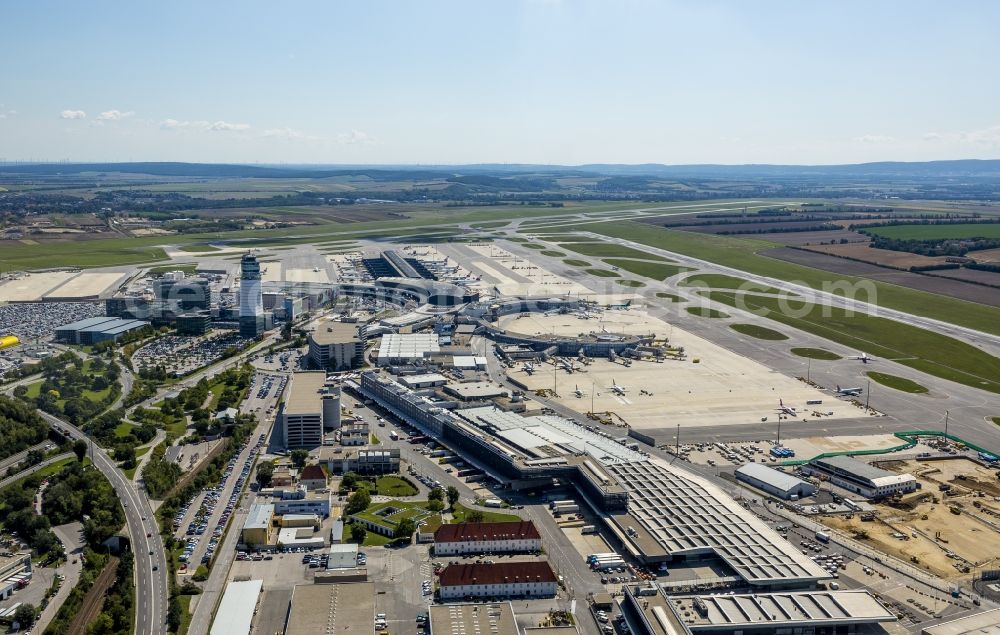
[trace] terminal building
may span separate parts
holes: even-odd
[[[358,324],[338,321],[329,321],[321,324],[308,336],[308,356],[311,367],[319,369],[338,371],[350,370],[363,363],[364,343],[360,336]]]
[[[149,322],[137,320],[108,317],[95,317],[81,320],[64,325],[55,329],[55,340],[63,343],[85,345],[92,345],[107,341],[116,341],[124,335],[138,331],[149,326]]]
[[[759,463],[747,463],[736,470],[735,475],[738,480],[745,482],[755,488],[777,497],[787,500],[795,500],[814,495],[817,490],[816,486],[803,480]]]
[[[915,491],[918,487],[917,479],[912,474],[899,474],[878,468],[849,456],[838,455],[836,456],[814,459],[802,467],[803,471],[809,474],[816,474],[824,476],[834,485],[869,498],[882,498],[898,494],[904,494]]]
[[[896,616],[866,590],[835,591],[807,591],[780,593],[667,596],[654,585],[628,585],[623,586],[622,612],[631,632],[636,635],[731,635],[738,632],[747,635],[775,635],[819,633],[846,634],[866,632],[880,624],[896,621]]]
[[[436,530],[434,536],[434,552],[436,556],[466,554],[523,552],[539,552],[541,548],[541,538],[537,529],[531,521],[513,521],[515,522],[475,523],[470,522],[443,525]]]
[[[314,448],[322,445],[325,430],[339,428],[341,411],[340,395],[339,388],[328,386],[325,373],[319,372],[301,372],[292,374],[289,383],[286,400],[281,404],[277,417],[285,448]]]
[[[523,597],[546,598],[555,596],[557,591],[557,578],[547,561],[530,561],[526,562],[500,562],[493,564],[451,564],[439,574],[439,592],[442,600],[476,598]]]
[[[831,575],[726,493],[724,489],[705,478],[598,433],[572,421],[555,416],[524,416],[490,407],[469,408],[452,412],[427,398],[375,373],[362,373],[359,392],[440,441],[489,477],[514,489],[550,488],[555,479],[574,486],[583,502],[601,513],[607,528],[631,555],[644,564],[666,566],[673,562],[715,560],[729,573],[718,584],[768,590],[811,587]]]

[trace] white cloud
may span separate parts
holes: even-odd
[[[250,129],[251,125],[243,123],[231,123],[223,121],[217,121],[210,124],[207,129],[213,131],[244,131]]]
[[[323,137],[313,135],[309,135],[298,130],[290,128],[279,128],[275,129],[267,129],[262,132],[262,136],[266,138],[273,138],[297,141],[318,142],[326,141]]]
[[[95,118],[99,121],[116,121],[132,117],[135,113],[132,111],[121,111],[114,109],[102,112]]]
[[[985,128],[969,131],[962,131],[942,133],[932,132],[925,133],[922,138],[926,141],[933,142],[963,143],[972,144],[994,146],[1000,146],[1000,125],[996,125]]]
[[[161,129],[170,130],[186,130],[209,131],[234,132],[250,130],[251,125],[242,123],[231,123],[224,121],[209,122],[204,120],[186,121],[181,121],[174,119],[167,119],[159,123]]]
[[[72,110],[68,109],[63,111],[59,114],[62,119],[77,120],[86,118],[86,113],[81,110]]]
[[[896,141],[895,137],[884,135],[879,135],[869,134],[853,138],[853,141],[861,143],[870,143],[874,144],[883,143],[890,143]]]
[[[4,104],[0,104],[0,119],[5,119],[16,116],[18,114],[16,110],[10,109],[6,109]]]
[[[373,140],[367,133],[357,130],[353,130],[347,133],[339,133],[336,138],[337,143],[345,144],[366,143],[372,142]]]

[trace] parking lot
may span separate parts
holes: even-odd
[[[228,523],[244,486],[250,474],[254,461],[264,444],[265,436],[260,434],[243,463],[238,465],[238,458],[245,448],[245,444],[236,449],[228,463],[218,484],[199,493],[175,515],[174,522],[175,534],[177,538],[186,540],[185,548],[178,560],[189,566],[193,563],[208,564],[211,560]],[[224,506],[220,505],[220,501],[225,501]]]
[[[241,350],[252,342],[233,331],[215,331],[204,336],[192,337],[169,335],[157,339],[136,351],[131,358],[136,369],[151,368],[161,365],[165,367],[168,374],[182,376],[222,359],[225,352],[232,349]]]
[[[37,339],[48,339],[56,328],[75,321],[105,315],[104,302],[40,302],[38,303],[21,303],[0,305],[0,335],[14,334],[24,343],[32,343]]]

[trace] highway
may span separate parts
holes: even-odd
[[[62,460],[73,456],[73,453],[65,453],[51,457],[39,463],[1,480],[0,481],[0,490],[7,486],[34,473],[47,466]]]
[[[168,593],[166,564],[163,546],[155,516],[143,490],[127,478],[103,449],[76,427],[39,409],[38,414],[53,427],[57,426],[67,431],[67,435],[74,439],[84,439],[88,445],[88,453],[94,464],[110,482],[122,501],[126,518],[127,528],[135,558],[136,602],[136,620],[134,634],[139,635],[164,635],[166,631],[166,614]]]
[[[16,465],[24,460],[31,451],[40,450],[48,445],[55,445],[49,440],[47,439],[25,450],[0,461],[0,475],[10,467]]]

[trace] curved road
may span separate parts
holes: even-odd
[[[104,450],[76,427],[54,416],[39,410],[39,415],[52,426],[57,426],[65,430],[71,439],[84,439],[88,445],[88,452],[94,464],[110,482],[122,501],[126,517],[127,527],[135,558],[136,602],[136,620],[134,634],[139,635],[164,635],[166,631],[166,612],[168,595],[167,570],[163,545],[153,511],[144,492],[125,476]]]

